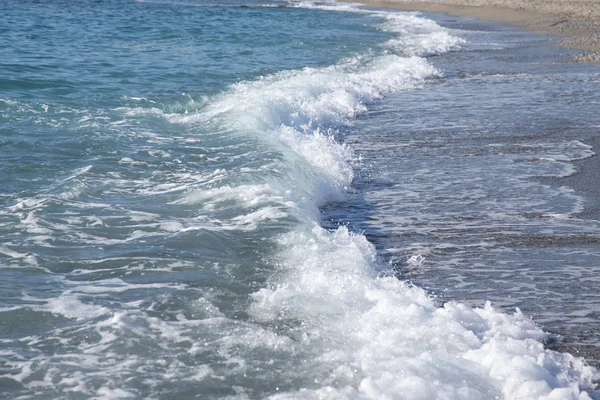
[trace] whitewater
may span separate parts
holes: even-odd
[[[361,194],[355,183],[369,166],[348,139],[357,135],[357,121],[368,121],[368,112],[390,97],[422,93],[445,79],[445,71],[436,66],[435,57],[469,51],[469,34],[444,27],[420,14],[362,9],[355,5],[307,2],[279,3],[268,2],[228,3],[138,1],[62,9],[61,1],[44,5],[63,22],[45,22],[33,36],[58,29],[75,39],[69,62],[61,54],[45,57],[36,40],[9,49],[11,73],[2,80],[2,187],[0,213],[0,270],[2,275],[0,317],[0,397],[16,399],[78,398],[385,399],[598,399],[598,371],[579,356],[547,348],[548,334],[520,310],[497,309],[492,302],[479,307],[454,300],[444,301],[405,277],[362,232],[343,222],[333,226],[323,210]],[[572,174],[567,162],[592,156],[589,146],[571,140],[566,156],[556,162],[557,174]],[[18,5],[3,5],[17,24],[1,31],[5,38],[34,23]],[[311,32],[305,39],[281,39],[292,22]],[[329,24],[340,33],[324,45],[320,26]],[[567,192],[572,214],[581,209],[581,199]],[[104,22],[91,22],[91,38],[83,39],[91,13]],[[406,260],[406,266],[420,266],[423,251]],[[91,40],[106,42],[89,54],[86,44]],[[187,56],[199,59],[182,69],[178,64]],[[52,46],[62,46],[60,34]]]

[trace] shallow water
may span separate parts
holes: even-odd
[[[572,161],[593,155],[584,137],[595,125],[597,72],[591,67],[560,63],[566,58],[538,44],[548,41],[495,26],[434,16],[444,26],[416,14],[371,10],[329,3],[161,1],[74,3],[3,2],[0,110],[0,275],[0,393],[6,398],[353,398],[468,399],[491,398],[595,398],[598,373],[575,354],[593,360],[598,340],[584,331],[595,327],[596,222],[578,219],[586,200],[568,188],[543,183],[540,178],[566,175],[576,171]],[[556,335],[548,336],[529,316]]]
[[[444,78],[424,91],[403,93],[375,106],[359,121],[347,140],[363,156],[358,201],[358,216],[351,219],[351,224],[365,233],[397,271],[398,275],[432,291],[440,302],[455,300],[481,306],[487,300],[507,311],[518,307],[554,335],[549,339],[551,347],[584,356],[597,366],[600,354],[600,324],[597,287],[600,233],[598,221],[583,214],[587,206],[596,201],[559,180],[554,184],[539,177],[560,177],[578,173],[574,161],[595,155],[587,141],[598,133],[597,107],[600,97],[595,89],[600,80],[596,65],[571,64],[569,52],[552,48],[549,39],[518,33],[501,26],[487,25],[483,34],[478,23],[434,15],[443,26],[478,29],[465,34],[473,50],[436,57],[433,61],[444,73]],[[506,44],[500,49],[478,47],[500,39]],[[587,184],[593,186],[599,183],[591,179]]]

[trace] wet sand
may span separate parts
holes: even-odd
[[[413,11],[440,12],[459,17],[469,17],[514,25],[523,27],[530,31],[550,35],[564,37],[557,43],[564,47],[584,50],[574,60],[580,61],[600,63],[600,0],[448,0],[426,1],[382,0],[349,0],[364,4],[368,7],[395,8]]]

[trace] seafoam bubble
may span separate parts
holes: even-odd
[[[78,294],[67,292],[65,292],[58,297],[46,300],[46,304],[34,307],[35,310],[40,311],[47,311],[55,314],[59,314],[67,318],[81,319],[94,318],[108,313],[110,310],[102,306],[88,304],[81,301]]]
[[[213,189],[203,190],[199,190],[189,194],[183,198],[175,201],[174,204],[199,204],[206,209],[214,209],[218,207],[220,203],[236,202],[241,206],[245,208],[249,208],[265,204],[279,204],[290,207],[296,206],[288,197],[289,193],[277,189],[268,184],[262,184],[260,185],[224,186]]]
[[[387,20],[381,28],[408,36],[387,43],[399,53],[354,57],[329,67],[280,72],[252,82],[240,82],[195,113],[166,115],[171,122],[192,125],[217,121],[235,131],[246,133],[281,151],[292,166],[291,181],[256,185],[222,186],[189,194],[178,202],[182,204],[200,204],[204,209],[221,210],[231,201],[240,209],[260,209],[233,219],[246,222],[245,217],[262,218],[265,210],[300,210],[307,218],[292,232],[279,236],[277,268],[267,286],[252,295],[251,315],[258,323],[275,326],[294,339],[293,343],[284,338],[274,336],[260,344],[268,348],[292,346],[319,379],[301,389],[278,394],[272,398],[395,398],[399,396],[412,399],[551,398],[587,398],[581,390],[593,387],[594,371],[575,357],[546,350],[542,343],[546,335],[519,311],[512,315],[497,312],[489,304],[480,309],[450,302],[439,308],[424,290],[400,281],[395,277],[377,275],[377,252],[364,236],[351,233],[344,227],[329,232],[319,226],[316,207],[328,199],[321,196],[327,189],[340,192],[352,181],[351,151],[331,139],[336,129],[347,125],[373,101],[395,91],[413,89],[440,72],[419,55],[435,54],[458,49],[462,42],[434,23],[411,16],[392,17],[384,13]],[[239,365],[243,370],[246,361],[240,358]],[[233,358],[228,345],[223,351]],[[411,259],[417,265],[423,260]]]
[[[457,36],[457,32],[442,27],[433,21],[428,19],[419,17],[415,14],[403,13],[381,13],[380,16],[386,21],[380,25],[383,30],[397,34],[397,37],[389,40],[383,46],[388,49],[409,56],[427,56],[441,54],[446,52],[459,50],[466,41],[462,38]]]
[[[480,399],[484,398],[527,399],[542,398],[585,399],[590,397],[582,390],[592,388],[595,371],[576,357],[544,349],[542,342],[547,335],[518,310],[512,315],[497,312],[488,302],[483,308],[473,308],[451,301],[439,308],[423,289],[408,285],[394,277],[374,277],[375,249],[362,236],[353,234],[343,227],[331,233],[315,225],[311,230],[284,235],[281,239],[282,251],[279,273],[273,277],[270,286],[254,293],[253,316],[262,321],[297,320],[303,335],[296,335],[299,347],[306,346],[306,351],[311,354],[305,362],[318,371],[328,371],[329,378],[302,390],[273,395],[274,399],[323,398],[364,398],[375,399],[400,397],[414,399]]]
[[[213,177],[164,175],[162,184],[149,179],[129,180],[122,177],[105,182],[107,193],[122,200],[122,193],[148,196],[190,190],[168,205],[182,205],[206,213],[195,218],[177,217],[73,201],[67,206],[86,211],[66,219],[67,224],[48,225],[76,244],[85,243],[87,248],[126,244],[114,257],[87,263],[89,269],[72,270],[72,278],[89,280],[61,282],[65,289],[52,299],[30,299],[39,310],[86,322],[63,355],[50,356],[33,346],[41,355],[22,364],[21,374],[11,376],[16,382],[53,388],[57,386],[83,397],[111,398],[144,397],[148,392],[136,392],[138,387],[153,389],[158,384],[200,382],[213,377],[219,385],[236,383],[259,386],[263,375],[275,371],[278,382],[293,382],[286,391],[273,398],[407,398],[411,399],[544,398],[586,398],[579,389],[591,387],[593,372],[578,359],[545,350],[541,343],[546,335],[519,312],[512,315],[499,313],[489,305],[478,310],[453,302],[438,308],[425,291],[385,274],[380,276],[376,250],[363,235],[350,233],[345,227],[329,231],[320,227],[318,206],[346,190],[354,177],[351,149],[334,141],[335,130],[346,126],[372,102],[392,92],[414,89],[439,73],[425,58],[401,56],[407,54],[421,55],[452,50],[458,43],[438,26],[414,20],[422,36],[394,45],[408,49],[403,53],[355,56],[330,67],[281,72],[253,82],[241,82],[207,101],[205,107],[186,114],[166,113],[160,109],[124,108],[117,110],[131,119],[115,122],[126,126],[133,118],[156,117],[187,125],[213,123],[221,128],[217,135],[239,135],[275,152],[278,162],[270,168],[246,168],[252,180],[239,182],[236,171],[219,170]],[[286,218],[300,216],[291,231],[278,237],[275,246],[276,266],[267,286],[252,294],[250,310],[236,309],[233,318],[206,299],[191,302],[189,319],[184,300],[161,314],[159,293],[171,288],[174,297],[182,297],[189,286],[163,283],[132,284],[122,279],[100,279],[112,272],[149,270],[144,261],[131,256],[129,241],[155,236],[170,237],[189,230],[255,229],[260,222]],[[120,239],[109,239],[83,231],[73,238],[70,224],[90,222],[90,226],[118,225],[127,231]],[[14,210],[35,226],[36,206],[25,202]],[[174,260],[152,259],[159,267],[152,271],[173,271]],[[152,165],[126,156],[119,155],[122,164],[131,167]],[[92,207],[102,207],[110,215],[88,220]],[[397,19],[384,28],[401,34],[404,28]],[[254,393],[236,385],[240,397],[257,397]],[[194,285],[211,284],[211,277],[200,275]],[[153,158],[170,158],[170,152],[147,152]],[[64,340],[66,330],[56,329],[49,334]],[[156,133],[141,131],[132,134],[159,139]],[[113,301],[115,293],[124,293],[129,301]],[[199,269],[195,262],[183,263],[187,270]],[[271,367],[277,360],[294,368]],[[2,248],[7,256],[23,256],[8,249]],[[251,322],[237,319],[249,311]],[[43,378],[26,380],[33,372]],[[246,378],[252,371],[261,378]],[[202,355],[213,364],[203,364]],[[206,161],[219,163],[218,156]]]
[[[460,50],[461,46],[467,42],[460,36],[458,31],[445,28],[439,25],[435,21],[422,17],[417,12],[399,12],[377,11],[361,8],[359,4],[355,4],[339,2],[322,2],[302,1],[294,4],[298,7],[369,14],[380,18],[384,21],[378,27],[384,31],[394,33],[396,37],[385,42],[382,47],[394,52],[407,56],[417,56],[422,57]]]
[[[300,132],[293,128],[285,126],[281,126],[279,131],[280,135],[280,140],[285,143],[296,153],[303,157],[312,167],[317,172],[317,176],[326,181],[329,186],[345,189],[351,183],[354,176],[354,172],[350,163],[353,157],[352,150],[347,146],[335,142],[333,136],[329,134],[323,134],[319,129],[310,135]]]
[[[286,218],[289,214],[276,207],[266,207],[254,212],[245,215],[241,215],[233,218],[233,220],[241,225],[252,229],[256,229],[259,222],[267,220],[276,220]]]
[[[172,204],[201,204],[207,212],[222,209],[232,202],[244,208],[277,205],[290,209],[297,209],[314,219],[319,219],[317,207],[328,201],[341,199],[354,178],[351,149],[333,140],[336,130],[350,123],[356,115],[366,110],[366,105],[390,92],[413,89],[430,77],[438,75],[438,71],[424,59],[416,57],[407,58],[389,54],[372,57],[352,57],[332,66],[280,72],[255,81],[240,82],[232,86],[229,91],[217,96],[202,109],[190,114],[172,114],[165,116],[172,122],[182,124],[215,124],[229,132],[237,132],[250,135],[265,147],[279,152],[285,161],[278,166],[279,174],[264,185],[229,185],[194,191]]]

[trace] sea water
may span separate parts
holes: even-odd
[[[576,171],[573,161],[594,155],[584,138],[597,130],[597,69],[564,63],[561,54],[540,48],[541,38],[471,21],[329,3],[262,1],[54,1],[0,2],[0,238],[0,397],[14,399],[83,398],[170,398],[575,399],[598,398],[593,349],[598,348],[597,287],[599,223],[579,217],[587,200],[567,186],[545,182],[542,178],[568,176]]]

